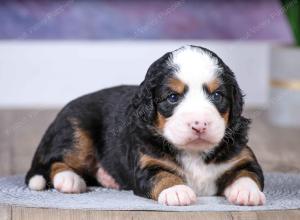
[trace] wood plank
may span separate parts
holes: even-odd
[[[142,211],[138,212],[133,212],[131,213],[132,217],[132,219],[137,220],[158,220],[156,219],[165,220],[171,220],[169,219],[176,220],[210,220],[214,219],[221,220],[230,220],[232,219],[231,214],[230,212],[157,212],[153,211],[151,212]]]
[[[0,205],[0,220],[11,220],[12,218],[11,214],[12,210],[11,206],[4,205]]]
[[[242,219],[249,220],[256,220],[258,219],[257,212],[231,212],[232,218],[232,220],[238,220]]]
[[[98,219],[117,220],[119,219],[124,220],[158,220],[156,219],[165,220],[170,220],[168,219],[177,220],[206,220],[211,219],[226,220],[232,220],[231,212],[168,212],[146,211],[100,211],[78,210],[70,210],[48,209],[32,208],[14,207],[12,216],[13,216],[12,220],[55,220],[83,220],[81,219],[94,220]]]
[[[12,220],[80,220],[84,219],[91,220],[101,219],[114,220],[158,220],[156,219],[165,220],[211,220],[215,219],[220,220],[263,220],[290,219],[300,219],[300,210],[272,211],[246,212],[168,212],[146,211],[101,211],[79,210],[70,210],[50,209],[32,208],[14,207],[12,211]]]
[[[259,212],[257,213],[258,217],[259,220],[283,220],[281,219],[288,220],[299,220],[300,218],[300,210],[287,210],[283,211],[269,211]]]

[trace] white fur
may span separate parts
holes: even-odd
[[[173,56],[172,63],[178,65],[178,70],[176,73],[177,77],[188,85],[192,85],[199,88],[203,83],[208,82],[216,78],[217,75],[220,70],[217,64],[217,60],[209,54],[203,50],[199,48],[195,48],[188,46],[182,48],[173,52]]]
[[[45,178],[41,175],[34,175],[34,176],[30,178],[28,185],[28,187],[32,190],[40,191],[45,189],[46,187],[46,182]]]
[[[238,179],[233,183],[233,184],[226,188],[224,193],[227,200],[234,204],[239,205],[246,205],[250,206],[263,205],[266,203],[266,198],[263,192],[262,193],[257,185],[251,178],[247,177],[242,177]]]
[[[174,206],[183,206],[190,205],[196,202],[196,198],[197,199],[195,194],[191,188],[185,185],[175,185],[175,186],[168,188],[164,190],[160,193],[158,198],[158,202],[165,205]]]
[[[57,173],[54,177],[53,182],[54,188],[61,192],[66,193],[78,193],[85,192],[86,190],[86,184],[84,180],[78,175],[75,172],[71,171],[64,171]]]
[[[188,91],[187,93],[181,102],[175,109],[173,115],[167,119],[163,131],[163,135],[172,143],[179,148],[194,150],[202,150],[214,147],[221,141],[225,133],[225,122],[214,105],[209,99],[203,89],[203,85],[212,81],[218,76],[219,70],[216,59],[209,54],[200,49],[188,47],[185,47],[174,52],[173,53],[173,59],[169,61],[171,66],[172,65],[178,66],[175,75],[188,86]],[[187,125],[196,121],[208,124],[206,132],[201,137],[204,141],[203,143],[193,142],[199,138],[192,129]]]
[[[178,159],[181,163],[183,167],[187,183],[195,192],[199,196],[214,196],[217,192],[216,180],[226,171],[230,169],[234,164],[234,162],[230,162],[219,164],[205,164],[201,156],[191,153],[185,152],[180,155]]]

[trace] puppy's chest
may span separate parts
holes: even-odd
[[[217,192],[217,187],[216,182],[219,177],[232,167],[233,163],[211,164],[206,164],[203,160],[200,155],[185,154],[180,156],[178,159],[182,165],[187,183],[195,192],[199,196],[214,196]]]

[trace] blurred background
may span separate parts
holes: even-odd
[[[187,44],[193,44],[206,47],[216,52],[231,68],[235,72],[241,87],[246,95],[246,108],[245,115],[253,119],[249,144],[254,150],[265,171],[300,172],[300,166],[300,25],[300,0],[254,0],[250,1],[234,0],[224,0],[196,1],[190,0],[162,1],[130,0],[126,1],[66,0],[0,0],[0,176],[25,173],[28,169],[34,152],[44,132],[57,113],[67,102],[81,95],[107,87],[122,84],[139,84],[143,79],[150,64],[165,53]]]

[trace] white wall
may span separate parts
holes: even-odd
[[[107,87],[122,84],[137,84],[142,81],[148,67],[153,61],[165,53],[186,44],[192,44],[204,46],[216,52],[231,68],[236,74],[241,87],[247,95],[246,102],[248,106],[263,106],[267,103],[269,79],[269,56],[270,44],[262,42],[236,42],[214,41],[21,41],[0,41],[0,107],[4,108],[59,107],[71,100],[83,94]]]

